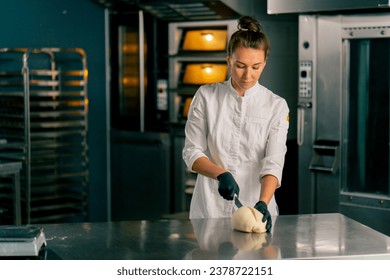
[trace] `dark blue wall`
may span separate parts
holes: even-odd
[[[88,93],[89,99],[89,138],[90,176],[89,213],[90,221],[107,221],[107,184],[106,131],[106,113],[105,76],[104,9],[90,0],[13,0],[11,1],[3,1],[0,5],[0,48],[12,48],[16,47],[25,48],[56,47],[78,47],[86,50],[89,73]]]

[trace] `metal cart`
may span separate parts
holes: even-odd
[[[24,48],[13,49],[3,48],[0,52],[0,138],[4,140],[0,150],[0,162],[22,162],[21,177],[21,195],[22,223],[43,223],[70,221],[84,221],[87,216],[88,178],[88,144],[87,140],[88,124],[88,113],[87,82],[88,74],[85,51],[78,48],[71,49],[51,48],[30,49]],[[2,219],[2,223],[7,223],[6,219]]]

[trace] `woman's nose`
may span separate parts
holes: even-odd
[[[248,68],[246,68],[243,73],[243,77],[246,77],[250,75],[250,69]]]

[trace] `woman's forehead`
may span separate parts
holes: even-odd
[[[238,47],[240,48],[236,48],[234,52],[232,53],[231,58],[237,61],[248,62],[252,62],[253,64],[258,63],[264,62],[265,60],[265,52],[262,48],[258,49],[243,47]]]

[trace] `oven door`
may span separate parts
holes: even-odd
[[[343,154],[342,159],[342,185],[340,199],[340,211],[369,225],[390,234],[390,220],[389,149],[389,131],[390,59],[390,16],[376,29],[369,25],[365,27],[346,26],[343,30],[343,43],[342,48],[344,56],[343,65],[342,123]]]

